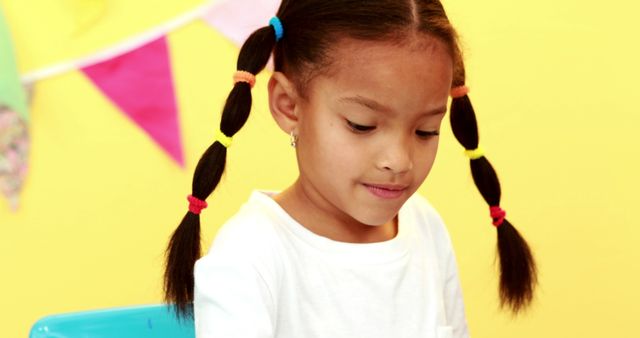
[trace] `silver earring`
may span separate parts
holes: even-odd
[[[297,144],[297,135],[294,134],[293,129],[290,133],[290,143],[293,148],[296,148]]]

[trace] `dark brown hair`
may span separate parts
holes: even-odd
[[[465,84],[464,65],[456,33],[449,21],[441,3],[435,0],[283,0],[276,14],[281,21],[284,29],[284,37],[276,43],[274,27],[264,26],[252,33],[241,47],[236,68],[257,74],[264,69],[272,52],[274,56],[274,69],[285,74],[294,81],[299,93],[304,96],[306,85],[315,75],[327,70],[333,61],[331,49],[339,38],[349,38],[370,41],[401,42],[416,34],[426,34],[439,39],[447,45],[454,64],[453,88]],[[166,253],[166,268],[164,278],[165,301],[176,305],[177,312],[181,317],[191,316],[194,288],[194,264],[201,254],[199,215],[188,211],[171,238]],[[502,306],[507,306],[516,314],[532,301],[534,288],[537,282],[535,263],[528,246],[513,226],[506,219],[498,228],[498,249],[500,260],[500,298]],[[216,140],[203,154],[196,167],[192,185],[192,195],[202,200],[206,199],[217,186],[224,170],[227,149]],[[226,136],[233,136],[243,127],[251,111],[252,98],[249,83],[237,82],[227,98],[222,115],[220,129]],[[475,149],[478,145],[478,134],[475,115],[469,97],[466,95],[452,100],[451,121],[455,136],[466,149]],[[500,186],[495,172],[487,159],[483,157],[470,161],[473,179],[489,206],[498,206],[500,202]]]

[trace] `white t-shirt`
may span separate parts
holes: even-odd
[[[455,256],[448,233],[440,217],[426,199],[415,193],[403,206],[398,213],[398,235],[391,240],[374,243],[350,243],[335,241],[312,232],[297,222],[271,198],[276,193],[256,190],[236,214],[221,227],[208,254],[197,261],[195,267],[194,315],[197,338],[416,338],[469,338]]]

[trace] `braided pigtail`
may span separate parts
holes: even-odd
[[[496,226],[498,235],[498,253],[500,264],[500,286],[499,291],[501,307],[507,306],[516,314],[528,306],[533,298],[534,289],[537,283],[537,268],[529,246],[512,224],[505,219],[506,213],[500,207],[501,189],[497,174],[479,146],[479,139],[477,123],[475,113],[468,95],[468,87],[461,85],[453,88],[451,92],[452,100],[450,118],[453,132],[456,138],[466,149],[465,153],[470,157],[470,165],[473,179],[481,194],[490,207],[490,211],[494,226]]]
[[[251,89],[255,82],[255,75],[265,68],[276,42],[282,35],[282,26],[279,20],[274,17],[269,26],[258,29],[246,40],[240,51],[237,64],[238,70],[234,76],[235,84],[227,99],[222,112],[220,127],[216,135],[216,139],[208,148],[200,159],[196,167],[192,184],[192,194],[188,196],[189,209],[170,239],[166,252],[166,264],[164,276],[164,293],[166,302],[175,304],[176,314],[180,317],[192,317],[193,313],[192,305],[194,293],[194,264],[201,256],[200,233],[200,211],[208,205],[205,201],[218,185],[225,168],[227,149],[231,144],[231,139],[243,126],[247,120],[250,113],[252,102]]]

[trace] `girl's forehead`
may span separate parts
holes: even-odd
[[[443,41],[428,35],[421,35],[414,38],[409,38],[398,41],[367,41],[351,39],[344,39],[336,43],[332,49],[331,56],[337,65],[343,64],[343,68],[349,68],[357,65],[368,66],[362,62],[374,62],[377,64],[383,64],[387,61],[393,61],[398,59],[415,58],[429,59],[439,52],[444,52],[446,55],[447,48]]]
[[[409,95],[423,96],[425,92],[446,99],[451,85],[453,67],[451,57],[445,44],[438,39],[426,36],[420,40],[410,41],[401,43],[372,41],[350,40],[342,40],[336,43],[330,54],[332,59],[327,72],[315,78],[310,82],[317,82],[318,86],[310,85],[331,96],[351,92],[357,94],[367,93],[383,100],[388,99],[405,97]]]

